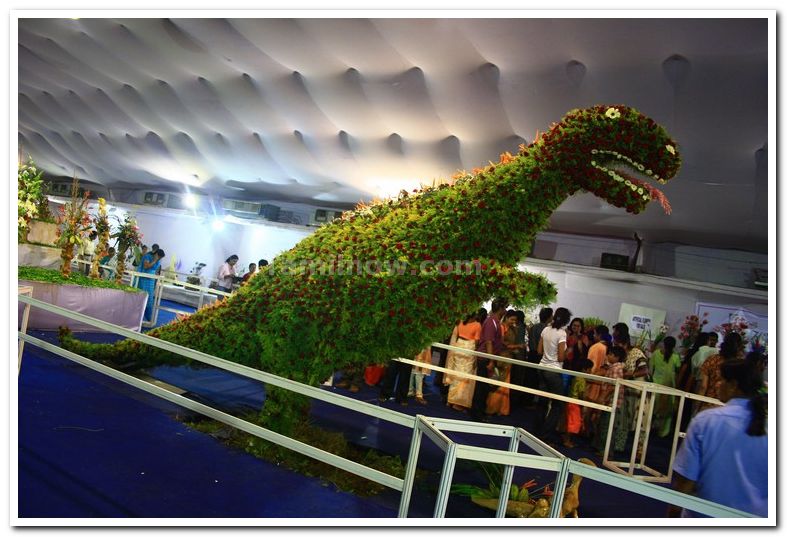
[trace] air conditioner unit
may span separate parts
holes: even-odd
[[[754,282],[755,287],[767,289],[768,285],[768,270],[760,268],[753,269],[754,278]]]
[[[221,204],[225,210],[234,212],[259,215],[262,204],[258,203],[238,200],[224,199]]]
[[[629,256],[610,253],[602,253],[601,258],[601,267],[619,270],[627,271],[629,267]]]
[[[336,211],[321,209],[317,209],[312,216],[312,220],[309,225],[316,225],[318,226],[329,222],[336,218],[340,218],[342,214],[342,211]]]
[[[276,221],[278,220],[281,209],[279,206],[268,204],[263,204],[260,211],[260,215],[264,218],[271,221]]]
[[[49,192],[51,195],[60,196],[70,196],[71,184],[67,183],[53,183],[50,187]]]
[[[168,198],[168,194],[164,193],[156,192],[144,192],[143,197],[142,203],[145,205],[160,206],[165,206]]]

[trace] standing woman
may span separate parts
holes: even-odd
[[[566,328],[571,317],[570,311],[562,306],[555,310],[552,323],[543,329],[538,345],[537,352],[542,355],[539,365],[555,370],[553,371],[539,370],[540,390],[554,394],[563,395],[563,382],[561,373],[566,352]],[[543,441],[556,445],[557,441],[557,426],[563,416],[564,402],[547,397],[540,397],[539,400],[541,417],[538,435]]]
[[[697,393],[706,397],[715,398],[719,398],[718,391],[718,384],[721,379],[721,365],[726,361],[738,358],[743,358],[744,354],[744,347],[743,340],[740,334],[736,332],[730,332],[725,337],[721,345],[719,353],[708,358],[705,361],[700,367],[700,381]],[[711,403],[700,403],[697,412],[718,406]]]
[[[147,293],[147,301],[144,314],[145,321],[151,321],[153,308],[156,283],[156,279],[144,277],[139,277],[137,287],[141,289]],[[141,258],[139,272],[151,274],[155,274],[160,266],[160,260],[165,256],[165,252],[161,248],[146,254]]]
[[[443,382],[448,385],[447,404],[455,410],[465,411],[471,407],[475,385],[475,380],[445,374]],[[455,327],[451,339],[451,345],[471,351],[475,351],[481,332],[481,323],[477,320],[478,311],[469,315]],[[448,351],[445,368],[467,374],[475,374],[476,359],[474,355],[463,353],[459,351]]]
[[[524,344],[516,343],[516,335],[517,331],[516,327],[517,317],[516,312],[512,310],[506,313],[503,322],[505,329],[503,337],[504,349],[499,355],[508,358],[513,358],[515,353],[524,347]],[[486,409],[486,415],[494,415],[507,416],[510,412],[510,389],[506,387],[498,387],[493,391],[487,396]],[[506,362],[495,362],[494,373],[491,377],[497,380],[510,383],[511,368],[511,364]]]
[[[624,378],[631,380],[636,380],[645,381],[648,374],[648,361],[646,356],[642,350],[632,345],[629,332],[621,332],[618,337],[618,345],[622,347],[626,352],[626,358],[624,362]],[[629,430],[633,430],[636,425],[636,416],[641,396],[641,391],[634,389],[630,389],[625,391],[623,410],[625,412]],[[641,443],[644,439],[641,434],[640,441]]]
[[[567,347],[566,358],[564,365],[564,369],[579,371],[576,365],[586,358],[588,353],[589,345],[588,337],[584,332],[584,322],[582,318],[577,317],[572,320],[569,326],[566,343]]]
[[[731,358],[719,366],[718,397],[726,405],[701,412],[692,421],[674,462],[675,477],[674,488],[679,491],[763,517],[768,517],[768,482],[767,393],[763,388],[762,377],[751,361]],[[673,506],[669,511],[669,516],[702,516]]]
[[[676,375],[681,366],[681,362],[679,354],[675,352],[676,340],[673,336],[667,336],[661,343],[662,348],[654,351],[650,360],[650,369],[654,383],[673,388],[676,388]],[[658,436],[664,437],[669,434],[672,424],[675,400],[673,396],[660,394],[655,397],[654,415],[655,419],[654,424]]]
[[[238,260],[238,256],[234,254],[230,256],[220,268],[218,274],[218,289],[227,293],[231,292],[235,277],[236,277],[235,266]]]

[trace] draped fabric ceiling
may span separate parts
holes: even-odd
[[[497,160],[502,151],[514,152],[572,108],[608,103],[631,105],[663,124],[678,142],[685,165],[675,180],[662,188],[674,207],[669,217],[655,203],[636,218],[587,193],[566,200],[550,221],[551,230],[629,237],[635,229],[646,240],[767,252],[768,19],[653,19],[443,18],[439,19],[109,18],[58,19],[24,18],[18,20],[18,136],[21,149],[51,176],[78,178],[110,188],[139,188],[183,192],[186,184],[194,192],[236,199],[300,202],[323,207],[349,208],[359,201],[382,197]]]

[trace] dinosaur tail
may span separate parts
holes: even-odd
[[[61,326],[58,332],[61,347],[91,360],[108,365],[115,366],[133,364],[139,367],[147,367],[164,363],[175,365],[187,363],[187,359],[166,351],[129,339],[113,343],[94,343],[81,340],[76,338],[69,328]]]

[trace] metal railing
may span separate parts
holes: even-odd
[[[674,459],[677,449],[678,438],[686,435],[680,428],[680,424],[686,399],[718,405],[724,405],[718,399],[706,397],[679,390],[641,381],[617,379],[570,370],[551,367],[449,345],[435,342],[432,347],[445,349],[459,353],[466,354],[546,372],[584,378],[590,381],[614,385],[613,397],[610,405],[604,405],[590,401],[570,397],[445,368],[434,364],[399,358],[399,361],[423,368],[446,373],[452,376],[486,383],[498,387],[502,387],[543,397],[611,413],[606,436],[602,464],[611,470],[639,479],[656,482],[671,482]],[[666,473],[659,472],[646,464],[647,447],[654,405],[652,396],[656,393],[679,397],[679,408]],[[636,411],[637,418],[633,443],[628,461],[614,461],[610,456],[619,396],[619,386],[642,391]],[[641,474],[635,474],[635,470],[645,472]]]
[[[399,516],[406,517],[411,496],[421,439],[424,434],[446,453],[435,512],[436,517],[444,516],[456,459],[474,460],[506,465],[501,498],[507,498],[514,467],[555,470],[557,474],[554,498],[561,498],[570,472],[635,493],[663,501],[710,516],[749,517],[754,515],[605,470],[591,468],[566,458],[524,429],[501,425],[407,415],[274,375],[127,329],[26,296],[18,295],[20,302],[207,364],[231,372],[360,413],[414,429],[404,479],[399,478],[309,445],[179,395],[20,331],[17,336],[22,340],[156,396],[276,444],[401,492]],[[509,450],[505,451],[459,444],[451,440],[444,434],[444,430],[510,437]],[[522,454],[517,451],[521,443],[528,445],[537,455]],[[555,500],[548,516],[559,516],[561,502]],[[500,502],[496,517],[505,516],[505,502]]]
[[[222,297],[229,297],[231,293],[203,286],[169,278],[163,275],[144,273],[128,269],[126,269],[121,279],[121,282],[132,287],[136,287],[139,278],[147,278],[155,280],[154,293],[154,301],[151,315],[151,319],[147,321],[143,319],[142,326],[146,328],[151,328],[156,326],[158,322],[158,315],[159,311],[166,311],[177,314],[190,314],[191,312],[187,310],[182,310],[161,306],[163,287],[166,284],[176,285],[188,289],[198,291],[199,295],[198,306],[194,309],[199,309],[203,304],[205,295],[212,295]],[[73,259],[71,264],[82,265],[91,265],[92,262],[78,259]],[[99,267],[114,272],[115,268],[108,265],[99,265]]]

